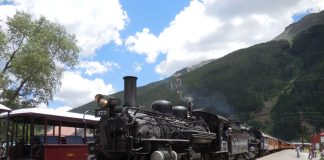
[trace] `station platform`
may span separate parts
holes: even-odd
[[[296,150],[292,149],[288,149],[290,150],[285,150],[268,155],[261,158],[256,159],[259,160],[311,160],[308,157],[308,152],[300,152],[300,156],[298,159],[297,156]],[[316,158],[312,158],[312,160],[320,160],[320,156],[318,153]]]

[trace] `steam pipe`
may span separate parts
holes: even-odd
[[[188,102],[188,111],[187,116],[189,119],[192,115],[193,106],[192,102]]]

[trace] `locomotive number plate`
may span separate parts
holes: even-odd
[[[109,110],[107,109],[96,109],[95,112],[95,117],[102,117],[110,115],[109,114]]]

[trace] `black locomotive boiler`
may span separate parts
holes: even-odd
[[[201,111],[192,111],[191,102],[186,106],[173,106],[170,102],[163,100],[153,102],[151,106],[151,110],[145,110],[137,107],[136,98],[136,77],[126,76],[124,79],[124,103],[122,106],[120,100],[115,98],[107,97],[100,95],[96,95],[96,101],[102,108],[96,111],[96,115],[101,117],[96,133],[96,142],[89,145],[89,150],[96,155],[96,159],[103,160],[194,160],[231,159],[247,159],[252,158],[250,152],[255,151],[253,147],[249,147],[249,134],[237,126],[230,122],[230,120],[221,116]]]

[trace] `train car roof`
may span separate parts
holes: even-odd
[[[311,143],[309,143],[303,142],[305,143],[299,142],[294,142],[291,144],[300,145],[311,145]]]
[[[262,136],[265,137],[274,139],[279,140],[279,139],[271,136],[262,132]]]
[[[90,125],[96,125],[100,118],[97,118],[91,115],[85,115],[84,120],[83,118],[83,114],[69,112],[61,111],[57,111],[53,109],[39,108],[28,108],[24,109],[12,110],[9,115],[10,119],[12,120],[30,123],[32,118],[35,124],[43,124],[45,119],[48,121],[48,125],[57,125],[60,123],[64,126],[83,127],[85,124]],[[0,114],[0,118],[4,118],[8,115],[7,114],[4,113]]]
[[[0,113],[5,112],[11,111],[11,109],[1,104],[0,105]]]

